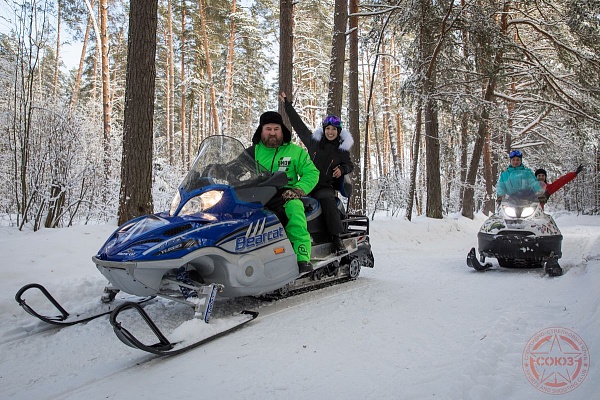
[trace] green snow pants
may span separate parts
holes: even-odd
[[[298,199],[288,200],[284,205],[285,213],[288,220],[285,230],[288,237],[292,244],[297,257],[297,261],[310,261],[311,247],[311,239],[308,230],[306,217],[302,200]]]

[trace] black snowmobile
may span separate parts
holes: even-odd
[[[550,276],[560,276],[563,272],[557,260],[562,256],[561,246],[563,237],[552,217],[544,212],[536,194],[532,190],[522,193],[506,197],[496,213],[490,216],[483,224],[478,233],[479,261],[474,247],[471,249],[467,257],[467,265],[478,271],[485,271],[493,267],[489,262],[484,264],[486,256],[496,258],[500,267],[505,268],[544,268],[546,273]]]

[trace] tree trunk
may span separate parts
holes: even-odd
[[[598,138],[596,148],[596,158],[595,169],[590,169],[593,174],[595,183],[595,191],[594,195],[595,203],[595,211],[600,213],[600,179],[598,179],[600,172],[600,138]]]
[[[328,96],[327,113],[341,116],[341,110],[343,95],[344,69],[345,61],[346,36],[348,13],[348,0],[335,0],[333,27],[332,48],[330,70],[329,91]]]
[[[90,32],[92,28],[93,24],[93,14],[88,17],[85,33],[83,40],[81,54],[78,67],[77,74],[73,91],[71,105],[71,109],[75,109],[77,105],[78,97],[81,84],[81,80],[84,66],[85,56],[87,52],[87,45],[89,40]],[[91,0],[90,8],[94,6],[95,1]]]
[[[421,137],[422,121],[422,102],[419,98],[416,110],[415,125],[415,131],[412,154],[412,158],[410,178],[410,182],[406,215],[406,217],[410,222],[412,219],[412,214],[414,203],[416,196],[416,180],[419,157]]]
[[[388,57],[383,57],[382,62],[382,67],[383,71],[382,75],[383,85],[383,109],[383,125],[386,141],[389,145],[389,151],[392,161],[392,167],[390,171],[393,177],[400,178],[399,173],[400,170],[399,165],[397,145],[395,138],[395,127],[394,120],[392,116],[392,107],[389,100],[392,98],[391,87],[391,78],[392,73],[390,63]],[[385,44],[385,40],[382,45],[382,52],[386,54]],[[382,155],[388,152],[383,152]],[[386,155],[385,155],[388,160],[387,153]]]
[[[61,24],[61,20],[62,4],[61,0],[57,0],[57,12],[56,43],[55,64],[54,68],[53,91],[53,102],[57,102],[56,101],[58,89],[58,81],[60,62],[61,34],[60,36]]]
[[[461,116],[460,129],[460,160],[467,160],[468,134],[469,113],[463,112]],[[459,166],[460,170],[460,182],[461,182],[459,194],[459,209],[462,209],[462,201],[464,193],[467,173],[467,167],[466,162],[461,162]],[[468,45],[470,40],[470,36],[468,28],[464,27],[461,29],[462,41],[462,54],[465,59],[468,59],[469,55],[469,49]],[[466,17],[466,13],[465,8],[466,4],[466,0],[461,0],[461,8],[463,11],[463,17]],[[469,74],[465,72],[465,81],[469,81]],[[469,92],[469,87],[465,83],[465,93]]]
[[[198,0],[201,35],[203,39],[203,46],[206,58],[206,67],[207,79],[210,86],[211,109],[211,113],[213,125],[213,130],[214,134],[219,134],[220,132],[218,112],[216,101],[216,96],[214,83],[211,63],[211,59],[209,45],[209,40],[206,28],[206,22],[203,3],[202,5],[202,0]]]
[[[467,160],[468,151],[468,125],[469,117],[468,113],[464,112],[461,117],[460,136],[460,160]],[[460,204],[459,209],[462,209],[462,202],[464,194],[465,187],[467,174],[467,166],[466,162],[460,162],[460,178],[461,186],[459,196],[460,200]]]
[[[349,28],[350,32],[349,39],[349,46],[348,99],[348,128],[353,137],[355,143],[351,150],[351,157],[357,165],[360,165],[360,130],[359,126],[360,122],[359,87],[358,71],[359,65],[358,34],[358,17],[353,14],[359,13],[359,0],[350,0],[350,7]],[[354,195],[351,199],[348,211],[353,210],[364,212],[366,211],[358,206],[361,204],[360,199],[366,195],[363,190],[354,191]],[[351,176],[354,188],[363,188],[363,178],[361,174],[360,168],[356,168],[354,174]]]
[[[169,143],[169,154],[171,162],[171,166],[175,164],[175,159],[174,155],[175,151],[175,137],[174,116],[175,98],[174,57],[173,33],[172,12],[172,0],[167,0],[167,43],[168,47],[167,52],[167,82],[168,86],[166,115],[168,123],[167,126],[167,132]]]
[[[153,213],[152,186],[153,122],[156,66],[155,62],[156,48],[157,16],[158,0],[130,0],[130,6],[125,103],[122,164],[121,171],[121,183],[119,209],[119,224],[141,215]]]
[[[108,0],[100,0],[99,5],[100,18],[101,60],[102,92],[103,118],[103,134],[105,159],[104,163],[105,173],[106,177],[110,176],[110,166],[111,150],[110,146],[111,138],[111,116],[110,87],[110,77],[108,53]]]
[[[430,0],[424,0],[422,10],[423,16],[421,34],[422,50],[421,59],[428,62],[427,68],[424,78],[423,87],[425,126],[426,168],[426,185],[427,189],[426,216],[430,218],[442,218],[443,216],[440,170],[440,152],[437,105],[435,100],[437,60],[446,31],[445,27],[452,10],[452,2],[449,3],[449,8],[445,17],[439,26],[439,32],[437,40],[430,17],[435,4]]]
[[[181,111],[180,109],[181,142],[180,146],[181,152],[180,158],[183,166],[188,170],[189,164],[189,157],[186,151],[186,85],[185,64],[186,56],[185,35],[185,29],[186,7],[185,0],[182,0],[181,9],[181,66]]]
[[[232,97],[233,68],[234,60],[234,49],[236,30],[235,22],[236,4],[236,0],[233,0],[231,8],[230,27],[228,50],[226,65],[225,88],[225,92],[224,96],[225,100],[225,115],[223,124],[224,126],[224,134],[231,135],[232,123],[232,108],[233,110]]]
[[[293,12],[293,0],[280,0],[280,26],[279,71],[279,93],[284,92],[287,94],[293,94],[293,51],[294,35]],[[284,111],[284,107],[280,101],[278,109],[283,118],[284,122],[287,127],[291,130],[291,124],[287,115]]]
[[[171,80],[170,74],[171,54],[168,50],[169,34],[168,27],[166,33],[167,39],[167,50],[165,53],[165,80],[164,78],[165,86],[165,131],[166,149],[169,161],[169,165],[173,166],[175,162],[174,157],[173,141],[171,123],[171,112],[172,108],[171,103],[171,93],[172,89],[170,84]]]
[[[442,196],[440,172],[440,150],[438,126],[437,107],[432,97],[432,90],[427,90],[424,114],[425,114],[425,135],[427,182],[427,191],[426,216],[430,218],[437,218],[439,219],[443,217],[442,208]]]
[[[495,200],[493,190],[493,177],[492,162],[490,136],[489,130],[487,130],[485,139],[484,143],[483,158],[483,171],[485,183],[486,191],[486,197],[484,201],[483,210],[484,214],[493,213],[495,208]]]

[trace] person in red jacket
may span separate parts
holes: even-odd
[[[545,191],[546,200],[554,193],[571,181],[576,178],[579,173],[583,170],[583,166],[579,165],[577,169],[562,176],[552,183],[548,183],[546,179],[547,178],[547,174],[545,170],[541,168],[536,170],[535,173],[537,179],[541,186]]]

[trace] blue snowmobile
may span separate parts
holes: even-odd
[[[345,231],[341,236],[347,251],[335,253],[322,221],[319,201],[308,197],[303,198],[312,245],[311,262],[314,267],[312,272],[300,274],[292,246],[280,221],[265,205],[288,181],[284,172],[270,173],[260,166],[237,139],[226,136],[211,136],[202,142],[194,164],[181,183],[168,211],[136,218],[122,225],[111,235],[92,260],[110,283],[101,298],[104,303],[112,303],[119,291],[144,298],[159,296],[194,306],[196,316],[208,323],[216,297],[231,298],[247,296],[283,297],[296,291],[324,284],[357,278],[362,267],[373,268],[374,260],[369,240],[369,221],[367,216],[347,214],[341,201],[339,207]],[[142,300],[122,304],[112,311],[110,319],[119,338],[128,345],[159,354],[171,354],[173,346],[161,333],[139,304]],[[161,342],[150,346],[141,343],[116,320],[120,312],[132,308],[138,311]],[[47,292],[46,296],[67,319],[67,314]],[[20,298],[26,288],[18,292],[17,301],[23,306],[26,302]],[[340,188],[342,194],[349,198],[347,186]],[[245,312],[250,320],[256,317],[256,312]],[[59,324],[60,316],[52,322]],[[50,318],[33,313],[39,318]]]

